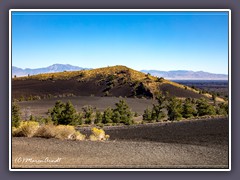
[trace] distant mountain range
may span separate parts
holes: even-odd
[[[141,72],[145,73],[149,73],[154,76],[160,77],[164,77],[165,79],[176,80],[228,80],[228,75],[224,74],[217,74],[201,71],[195,71],[179,70],[169,71],[149,70],[141,70]],[[40,68],[32,69],[28,68],[24,69],[13,66],[12,69],[12,76],[16,75],[17,76],[23,76],[39,74],[44,73],[58,72],[69,71],[76,71],[85,69],[87,70],[92,68],[86,68],[75,66],[74,66],[67,64],[54,64],[52,65],[44,68]]]
[[[88,68],[84,68],[76,66],[74,66],[67,64],[54,64],[52,65],[47,67],[41,68],[32,69],[28,68],[24,69],[13,66],[12,69],[12,76],[16,75],[17,76],[27,76],[28,74],[31,75],[46,73],[62,72],[65,71],[76,71],[86,69],[90,69]]]
[[[174,80],[228,80],[228,75],[224,74],[217,74],[201,71],[193,71],[181,70],[167,71],[149,70],[141,70],[141,72],[148,73],[149,73],[154,76],[160,77],[164,77],[165,79]]]

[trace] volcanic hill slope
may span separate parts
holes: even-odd
[[[175,96],[181,98],[191,97],[194,98],[199,98],[203,97],[210,98],[210,94],[201,94],[196,90],[162,78],[158,78],[129,68],[125,66],[111,66],[113,67],[108,67],[89,70],[83,70],[77,71],[41,74],[23,77],[16,77],[12,79],[12,95],[14,99],[25,98],[37,96],[41,97],[50,97],[55,96],[59,97],[72,95],[77,96],[106,96],[139,97],[153,98],[160,92],[164,94],[168,92],[170,96]]]

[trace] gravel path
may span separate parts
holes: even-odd
[[[214,119],[212,120],[205,120],[191,121],[178,123],[158,124],[124,127],[111,127],[106,128],[106,132],[111,135],[111,140],[104,142],[78,141],[51,139],[16,137],[12,138],[12,162],[13,168],[228,168],[228,119]],[[138,138],[135,137],[138,133]]]

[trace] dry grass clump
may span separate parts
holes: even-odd
[[[20,122],[20,124],[18,128],[12,128],[12,132],[13,136],[20,136],[29,137],[33,137],[37,131],[39,127],[39,123],[34,121],[24,121]]]
[[[103,129],[99,129],[95,127],[91,129],[92,133],[89,138],[91,141],[99,141],[108,140],[110,136],[105,134],[105,131]]]
[[[34,136],[36,137],[49,138],[54,138],[56,133],[56,126],[55,126],[51,124],[46,124],[48,125],[44,125],[40,127],[39,128]]]
[[[74,131],[76,132],[72,135],[72,139],[75,140],[81,140],[79,141],[85,140],[86,136],[82,134],[78,131]]]
[[[62,140],[64,139],[79,140],[85,140],[85,135],[81,134],[80,132],[75,130],[74,126],[66,125],[59,125],[55,127],[55,138],[62,139]]]
[[[15,137],[32,137],[51,138],[57,138],[62,140],[66,139],[77,140],[83,140],[85,139],[85,135],[81,134],[80,132],[75,130],[74,126],[64,125],[60,125],[56,126],[51,124],[47,124],[45,125],[39,126],[39,123],[34,121],[23,121],[19,124],[21,125],[17,128],[15,127],[12,128],[12,135]]]
[[[86,139],[86,136],[77,131],[74,126],[66,125],[60,125],[56,126],[52,124],[45,124],[41,126],[40,126],[38,122],[32,121],[22,121],[19,126],[18,128],[14,127],[12,127],[12,135],[15,137],[32,137],[51,138],[55,138],[63,140],[66,139],[75,140],[79,140],[81,141]],[[108,140],[110,136],[105,134],[105,132],[103,129],[99,129],[95,127],[91,129],[92,133],[89,138],[92,141],[101,141]]]

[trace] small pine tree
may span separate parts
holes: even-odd
[[[114,111],[113,114],[113,122],[116,123],[120,123],[121,121],[121,115],[118,111]]]
[[[103,117],[102,113],[98,110],[97,109],[96,116],[94,122],[94,124],[97,124],[102,122]]]
[[[146,121],[150,122],[152,119],[152,112],[150,108],[148,107],[145,111],[144,109],[143,120]]]
[[[60,121],[62,114],[63,109],[64,111],[65,105],[62,101],[57,100],[59,101],[56,101],[56,102],[53,108],[48,110],[49,113],[53,122],[55,125],[59,124],[59,119]]]
[[[224,116],[228,115],[228,104],[226,103],[221,103],[217,105],[216,108],[216,113],[219,115],[224,115]]]
[[[87,124],[91,124],[92,123],[94,108],[93,107],[89,105],[90,106],[86,106],[82,108],[84,115],[86,125]]]
[[[18,127],[20,124],[20,109],[18,105],[14,102],[12,105],[12,127]]]
[[[157,99],[158,104],[156,106],[155,104],[153,105],[152,114],[152,119],[157,121],[158,122],[162,120],[166,115],[163,110],[165,108],[165,104],[167,100],[166,101],[166,96],[165,96],[160,93],[156,99]]]
[[[123,123],[127,125],[132,124],[132,117],[133,115],[129,107],[126,102],[127,101],[121,100],[119,102],[115,104],[116,108],[113,110],[114,114],[114,121],[117,123],[120,119],[120,123]]]
[[[60,124],[67,125],[71,123],[74,119],[74,115],[76,112],[76,111],[73,105],[69,100],[65,105],[65,107],[62,112],[61,114],[61,118],[60,118],[58,123]]]
[[[71,125],[75,126],[80,125],[84,124],[83,123],[83,114],[79,112],[80,113],[75,113],[73,117],[73,119],[70,124]]]
[[[216,110],[215,110],[214,106],[213,106],[207,102],[207,100],[203,98],[202,98],[198,100],[197,101],[197,112],[198,116],[210,115],[214,115],[216,114]]]
[[[195,116],[196,116],[197,113],[194,107],[194,105],[191,100],[192,99],[188,98],[184,101],[182,115],[184,118],[191,118]]]
[[[102,121],[102,123],[107,124],[108,123],[112,123],[113,110],[109,107],[104,111]]]
[[[169,120],[174,121],[174,120],[178,120],[182,119],[182,102],[174,97],[172,97],[168,102],[168,103],[167,107]]]

